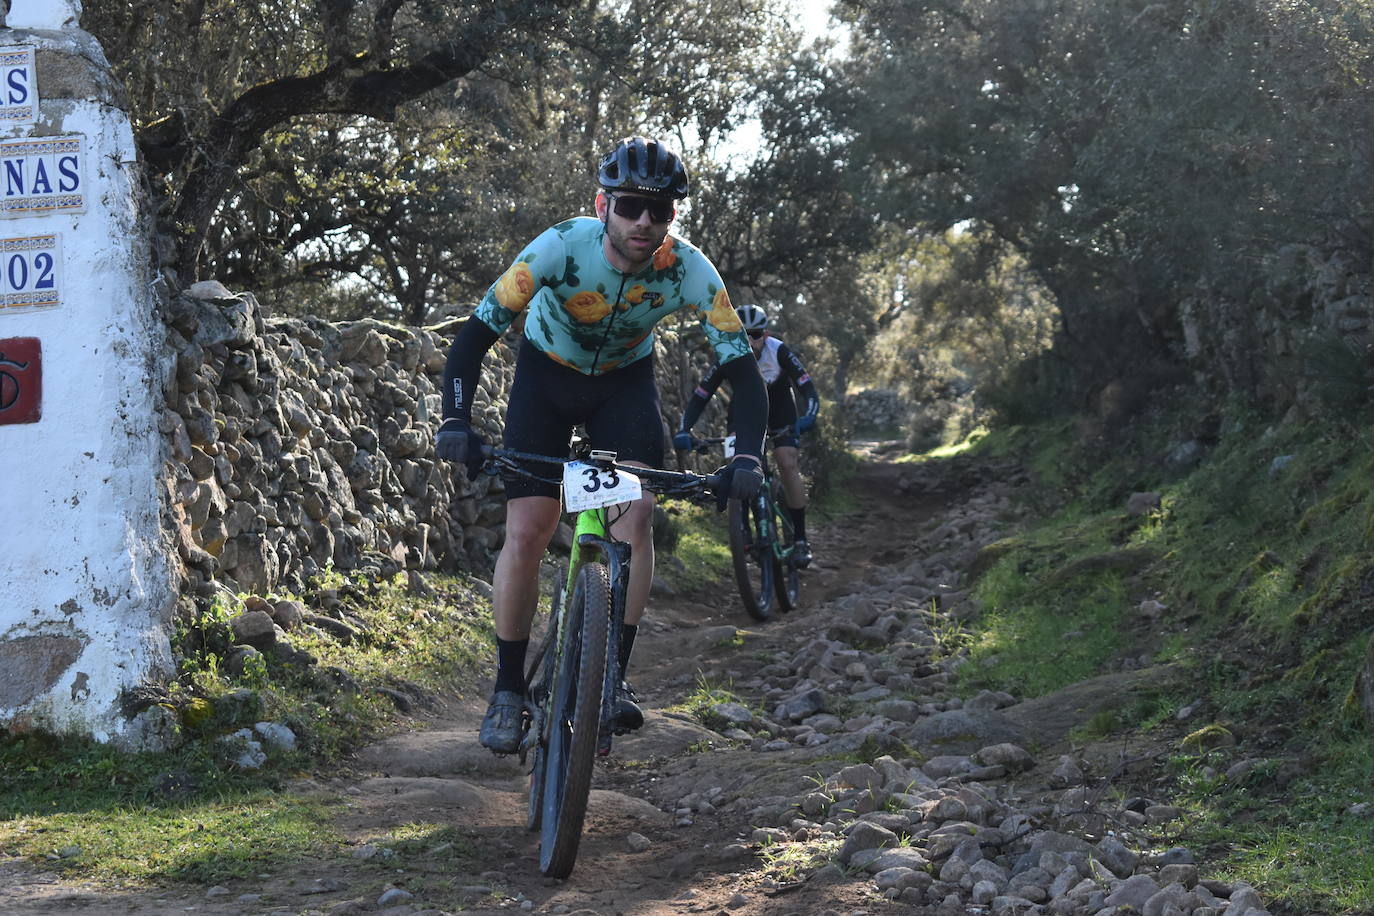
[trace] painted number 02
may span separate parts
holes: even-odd
[[[3,263],[0,263],[0,288],[5,292],[25,292],[53,289],[56,283],[56,260],[50,252],[42,251],[27,251],[25,252],[14,252],[4,256]]]

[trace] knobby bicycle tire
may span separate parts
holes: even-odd
[[[532,765],[529,778],[529,790],[527,808],[527,830],[532,832],[540,830],[542,823],[542,811],[543,789],[545,778],[545,755],[541,745],[536,744],[532,752],[533,756]]]
[[[527,694],[534,701],[540,714],[532,727],[536,729],[533,745],[527,804],[527,829],[532,832],[540,829],[542,818],[542,805],[544,782],[545,747],[547,740],[547,699],[553,679],[553,660],[558,653],[549,651],[556,639],[563,612],[564,588],[567,567],[560,565],[554,580],[556,584],[552,595],[548,625],[531,660],[526,678]]]
[[[728,504],[728,520],[729,542],[735,579],[746,612],[759,622],[771,619],[774,590],[775,559],[770,539],[764,534],[764,524],[755,504],[731,498]]]
[[[610,584],[606,566],[590,562],[579,569],[572,597],[565,611],[564,627],[554,670],[554,676],[547,714],[547,745],[544,749],[540,855],[541,872],[548,877],[564,878],[571,874],[579,845],[589,794],[598,738],[605,670],[609,653]]]
[[[774,570],[773,582],[779,609],[784,612],[789,612],[798,606],[801,581],[800,571],[791,561],[791,547],[785,551],[773,550]],[[781,483],[775,476],[770,482],[773,498],[769,501],[773,516],[774,546],[793,542],[791,521],[787,518]]]

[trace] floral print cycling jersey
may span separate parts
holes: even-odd
[[[669,235],[653,256],[652,262],[636,275],[626,275],[608,264],[603,247],[605,228],[597,218],[579,217],[557,224],[533,240],[484,297],[473,315],[499,334],[505,331],[521,312],[527,312],[523,332],[527,341],[554,360],[588,375],[599,375],[641,359],[653,350],[653,327],[666,316],[684,307],[695,312],[719,362],[724,363],[752,352],[717,270],[699,249]]]

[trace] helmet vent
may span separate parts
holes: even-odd
[[[611,190],[629,190],[679,199],[688,195],[689,181],[685,167],[678,156],[659,141],[643,137],[630,137],[622,140],[602,158],[598,171],[598,180],[602,187]]]

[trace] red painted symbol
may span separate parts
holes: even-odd
[[[0,340],[0,425],[38,422],[41,415],[41,346],[38,338],[9,338]]]

